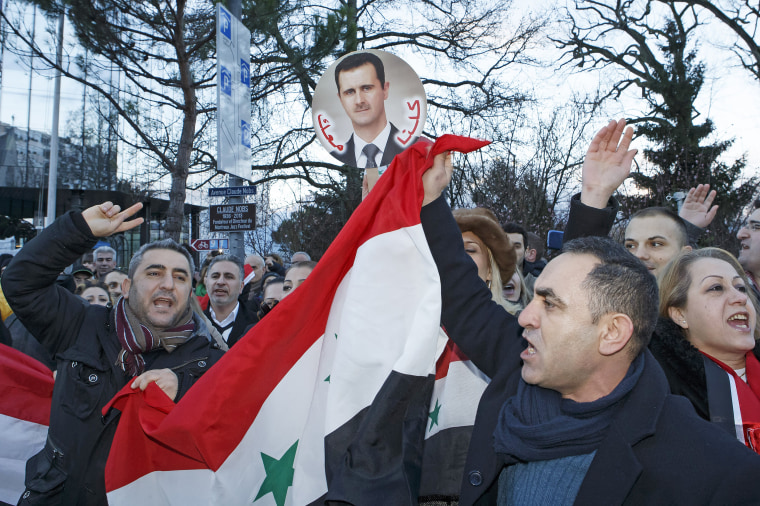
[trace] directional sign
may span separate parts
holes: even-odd
[[[247,180],[251,179],[251,123],[250,58],[251,38],[249,30],[220,3],[217,3],[217,32],[216,37],[217,71],[217,167],[219,171],[225,172]]]
[[[191,247],[195,250],[199,252],[221,249],[229,249],[229,243],[228,239],[196,239],[191,242]]]
[[[229,197],[233,196],[256,195],[256,186],[234,186],[236,187],[231,187],[209,188],[208,193],[208,197]]]
[[[255,204],[230,204],[228,205],[215,205],[209,207],[210,213],[210,231],[214,232],[239,231],[254,230],[255,226]]]

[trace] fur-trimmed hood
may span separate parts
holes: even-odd
[[[499,268],[499,273],[504,284],[508,282],[514,273],[516,264],[516,254],[509,238],[499,224],[497,219],[493,212],[485,208],[474,208],[472,209],[456,209],[452,213],[462,233],[471,232],[477,236],[490,250]]]

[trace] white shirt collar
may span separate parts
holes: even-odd
[[[231,323],[234,322],[237,317],[237,313],[240,308],[240,302],[238,302],[233,310],[227,316],[224,320],[220,321],[216,319],[216,314],[210,302],[208,307],[211,318],[215,323],[221,327],[225,327]],[[232,332],[232,327],[229,327],[222,335],[225,342],[230,335],[231,330]]]
[[[385,128],[370,142],[377,147],[379,151],[375,163],[378,167],[382,160],[384,151],[385,148],[389,139],[391,127],[390,122],[386,121]],[[354,134],[355,158],[356,159],[358,168],[363,168],[366,163],[366,157],[362,151],[368,143],[361,139],[358,135]]]

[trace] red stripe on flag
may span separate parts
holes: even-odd
[[[46,366],[29,356],[8,346],[0,344],[0,401],[0,413],[15,418],[43,425],[49,425],[51,401],[54,382],[52,372]]]
[[[436,380],[446,377],[448,373],[450,363],[458,361],[465,361],[469,360],[459,347],[451,340],[449,339],[436,364]]]
[[[124,456],[132,444],[122,425],[125,417],[123,413],[113,444],[106,469],[106,488],[108,492],[130,483],[136,477],[160,470],[173,470],[171,454],[177,453],[206,464],[209,469],[216,471],[240,442],[270,394],[299,359],[323,334],[335,292],[352,265],[358,248],[369,239],[378,235],[418,224],[423,192],[421,176],[432,164],[434,156],[445,151],[469,152],[487,145],[488,141],[445,135],[432,144],[428,141],[420,141],[396,157],[365,200],[361,203],[311,274],[299,289],[281,302],[211,369],[198,382],[173,409],[150,419],[150,435],[152,447],[149,454]],[[128,401],[137,396],[127,396]]]

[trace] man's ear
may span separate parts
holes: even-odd
[[[130,278],[125,278],[122,282],[122,287],[121,285],[122,291],[122,296],[126,299],[128,299],[129,293],[129,289],[131,285],[131,281]]]
[[[683,246],[681,251],[684,252],[688,251],[692,251],[692,249],[693,249],[691,245],[686,245],[684,246]]]
[[[537,250],[533,248],[526,248],[524,255],[524,259],[529,262],[532,263],[536,261],[537,260],[536,255],[537,257]]]
[[[689,327],[685,317],[683,313],[682,309],[674,307],[669,307],[668,310],[669,317],[679,326],[684,329],[688,329]]]
[[[389,95],[389,92],[390,82],[386,80],[385,85],[384,83],[383,90],[384,100],[387,100]]]
[[[602,319],[599,327],[601,332],[599,344],[599,353],[605,356],[610,356],[619,352],[625,348],[632,336],[634,328],[631,318],[627,315],[622,313],[606,314]]]

